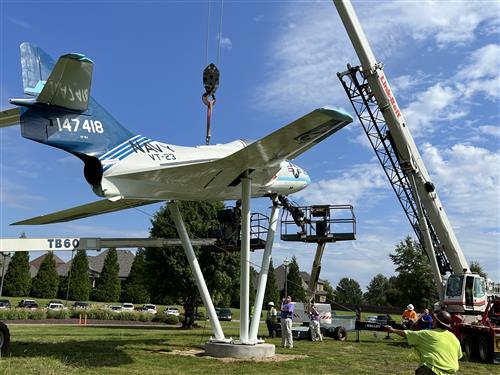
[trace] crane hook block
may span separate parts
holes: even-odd
[[[215,93],[219,85],[219,78],[220,74],[218,69],[215,64],[211,63],[204,69],[203,74],[203,84],[206,91],[206,96],[214,96]]]

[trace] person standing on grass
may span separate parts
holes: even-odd
[[[320,314],[314,304],[314,303],[311,304],[310,317],[310,323],[311,337],[312,341],[318,341],[322,342],[323,340],[320,328]]]
[[[432,329],[433,327],[433,319],[431,315],[430,314],[428,309],[424,309],[423,313],[420,316],[419,322],[418,322],[420,330],[421,329]]]
[[[402,337],[407,339],[409,345],[414,346],[420,357],[420,365],[415,372],[416,375],[446,375],[455,374],[459,368],[459,360],[463,355],[461,349],[460,343],[454,334],[447,330],[451,327],[451,315],[446,311],[441,311],[435,316],[434,325],[435,329],[428,329],[419,331],[403,330],[398,330],[386,325],[385,330],[390,333],[394,333]]]
[[[271,338],[275,338],[276,336],[277,311],[274,306],[274,302],[270,301],[268,304],[268,310],[266,316],[266,323],[268,330],[270,339]]]
[[[292,304],[292,300],[290,296],[287,296],[283,301],[281,308],[281,347],[293,348],[292,323],[293,316],[294,310],[294,304]]]

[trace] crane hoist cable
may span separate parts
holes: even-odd
[[[219,85],[220,73],[216,65],[212,63],[208,64],[209,42],[210,36],[211,0],[208,0],[207,34],[206,41],[206,57],[205,62],[207,65],[203,72],[203,84],[206,92],[202,96],[202,101],[207,107],[206,141],[206,145],[210,145],[211,133],[211,119],[213,108],[216,102],[215,93]],[[223,0],[221,0],[221,9],[220,13],[218,38],[217,61],[218,65],[220,61],[220,53],[222,34],[223,4]]]

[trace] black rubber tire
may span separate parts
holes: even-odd
[[[491,350],[488,338],[485,336],[480,336],[478,342],[478,356],[481,362],[485,362],[486,363],[490,362],[491,354]]]
[[[7,325],[2,322],[0,322],[0,349],[2,353],[6,350],[10,343],[10,333],[8,328]]]
[[[465,335],[463,339],[462,344],[463,351],[465,355],[469,360],[474,358],[475,356],[475,352],[473,344],[473,340],[471,336],[469,335]]]
[[[347,332],[345,328],[341,326],[339,326],[334,329],[333,336],[334,339],[340,341],[345,341],[347,338]]]

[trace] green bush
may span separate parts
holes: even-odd
[[[52,319],[68,319],[70,316],[70,311],[68,310],[62,309],[64,310],[48,310],[46,316],[47,314],[47,318]]]
[[[168,314],[157,314],[153,317],[152,321],[155,322],[159,322],[167,324],[174,325],[179,323],[179,320],[177,316]]]
[[[91,309],[86,311],[87,315],[87,319],[108,320],[114,320],[117,313],[114,312],[108,309]]]
[[[47,314],[45,310],[37,309],[35,310],[29,310],[28,313],[28,319],[33,320],[42,320],[47,318]]]
[[[0,320],[24,320],[28,319],[28,311],[24,309],[3,309],[1,310],[0,311]]]

